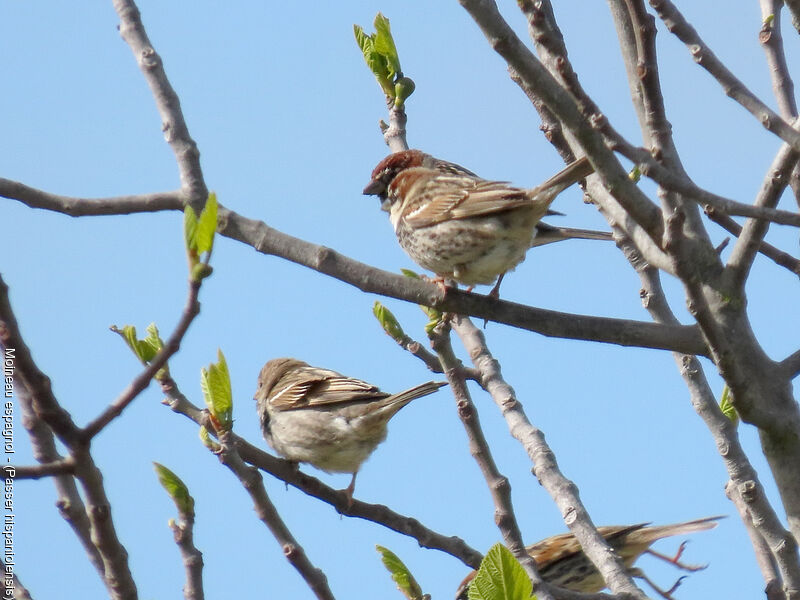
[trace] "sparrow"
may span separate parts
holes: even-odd
[[[281,456],[291,461],[308,463],[326,472],[352,473],[352,480],[346,491],[351,502],[357,474],[362,464],[387,436],[387,423],[396,413],[414,399],[431,394],[447,383],[427,382],[396,394],[389,394],[364,381],[346,376],[334,371],[311,366],[307,363],[293,358],[279,358],[268,361],[260,371],[255,397],[263,434],[270,446]]]
[[[644,578],[662,597],[668,598],[678,585],[667,591],[660,590],[639,570],[631,567],[643,553],[649,553],[684,570],[697,571],[706,567],[689,565],[679,562],[686,542],[682,543],[676,556],[670,557],[651,550],[650,545],[660,539],[714,528],[722,517],[718,516],[662,526],[650,526],[646,523],[626,526],[611,526],[599,527],[598,531],[615,551],[634,577]],[[547,583],[573,591],[585,593],[597,593],[606,587],[602,577],[583,552],[572,533],[551,536],[525,549],[535,560],[542,579]],[[469,586],[476,574],[474,570],[462,582],[457,591],[456,600],[467,600]]]
[[[387,212],[401,246],[417,264],[435,273],[439,280],[450,279],[466,285],[492,284],[523,261],[529,248],[570,238],[599,239],[610,240],[612,235],[604,232],[553,227],[540,221],[549,211],[550,205],[560,192],[593,172],[593,168],[586,157],[577,160],[536,188],[528,189],[514,187],[504,182],[485,180],[460,165],[435,158],[418,150],[407,150],[389,155],[376,166],[363,193],[378,196],[383,210]]]

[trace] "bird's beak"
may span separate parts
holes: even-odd
[[[363,195],[379,195],[385,191],[385,185],[381,181],[376,179],[371,181],[363,190]]]

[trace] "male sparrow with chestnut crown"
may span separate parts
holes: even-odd
[[[485,180],[459,165],[438,159],[418,150],[408,150],[389,155],[376,166],[363,194],[379,196],[382,210],[387,211],[400,244],[416,263],[444,279],[451,279],[467,285],[490,284],[524,260],[526,252],[531,247],[570,238],[612,239],[609,233],[553,227],[539,222],[560,192],[593,172],[593,167],[585,157],[575,161],[538,187],[530,189],[517,188],[503,182]]]
[[[541,576],[547,583],[573,591],[585,593],[597,593],[606,587],[602,577],[583,552],[573,534],[568,533],[550,537],[526,548],[527,552],[534,558]],[[645,524],[599,527],[598,531],[615,551],[633,576],[642,578],[664,597],[669,597],[669,593],[659,589],[640,571],[631,567],[642,554],[648,553],[687,571],[696,571],[706,567],[689,565],[679,562],[683,544],[675,557],[666,556],[649,549],[655,541],[667,537],[686,534],[713,528],[722,517],[717,516],[664,526],[649,526]],[[476,573],[472,571],[464,580],[458,588],[456,600],[467,600],[468,588]]]
[[[334,371],[311,366],[302,361],[291,358],[279,358],[268,361],[260,372],[255,397],[265,439],[276,452],[288,460],[308,463],[327,472],[352,473],[353,477],[346,491],[351,499],[357,473],[362,464],[387,436],[387,423],[396,413],[414,399],[433,393],[447,383],[428,382],[396,394],[389,394],[366,382],[345,376]]]

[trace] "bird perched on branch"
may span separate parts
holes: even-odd
[[[685,543],[681,544],[678,553],[672,558],[649,549],[655,541],[667,537],[686,534],[714,528],[722,517],[718,516],[662,526],[649,526],[645,524],[599,527],[598,531],[618,555],[633,576],[643,579],[664,598],[670,598],[682,578],[669,590],[665,591],[658,588],[639,570],[631,567],[642,554],[647,553],[666,561],[683,570],[696,571],[706,567],[690,565],[679,562]],[[573,591],[585,593],[596,593],[607,587],[600,574],[583,552],[573,534],[569,533],[549,537],[525,549],[534,559],[542,579],[548,583]],[[457,591],[456,600],[467,600],[469,586],[476,574],[475,570],[464,579]]]
[[[531,189],[516,188],[504,182],[485,180],[459,165],[438,159],[418,150],[406,150],[389,155],[376,166],[363,193],[378,196],[383,210],[387,211],[401,246],[417,264],[434,273],[440,280],[451,279],[469,286],[493,283],[524,260],[527,250],[535,246],[571,238],[610,240],[610,234],[588,230],[560,228],[541,223],[555,197],[565,189],[593,172],[593,167],[585,157],[577,160],[539,186]],[[498,282],[492,294],[497,295]]]
[[[396,413],[414,399],[433,393],[447,383],[428,382],[396,394],[389,394],[366,382],[327,369],[317,368],[294,358],[279,358],[267,362],[260,372],[255,397],[264,437],[275,451],[288,460],[309,463],[325,472],[352,473],[352,480],[346,491],[351,501],[357,473],[362,464],[387,436],[387,423]]]

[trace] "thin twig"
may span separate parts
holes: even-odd
[[[783,0],[760,0],[762,15],[762,27],[759,33],[759,40],[765,52],[774,94],[782,117],[787,120],[791,120],[797,116],[797,106],[794,94],[794,85],[787,65],[781,29],[781,11],[783,4]]]
[[[787,269],[796,275],[800,276],[800,260],[768,243],[763,240],[759,246],[759,252],[770,259],[778,265]],[[727,215],[720,213],[711,207],[707,207],[705,213],[709,219],[713,221],[730,233],[738,237],[742,231],[742,227],[733,219]]]
[[[284,554],[287,559],[303,578],[319,600],[335,600],[328,585],[326,576],[321,570],[313,565],[278,513],[267,493],[260,473],[257,468],[246,465],[236,450],[236,442],[229,432],[221,432],[218,438],[222,447],[219,455],[220,461],[236,475],[253,501],[255,511],[259,518],[269,529],[282,548]]]
[[[781,138],[795,150],[800,152],[800,133],[789,123],[771,109],[762,101],[718,59],[714,53],[700,37],[696,30],[686,20],[682,14],[670,0],[649,0],[650,4],[656,11],[669,31],[675,35],[686,45],[694,60],[716,79],[725,93],[753,115],[769,131]]]
[[[730,255],[727,265],[733,276],[733,283],[743,294],[745,284],[754,260],[770,227],[768,222],[750,219],[744,224]],[[754,203],[755,206],[776,207],[788,184],[789,178],[800,154],[784,143],[780,149],[769,168]]]
[[[129,46],[150,88],[162,121],[162,131],[175,156],[179,171],[182,191],[190,204],[199,214],[208,196],[208,190],[204,180],[200,163],[200,154],[196,144],[190,135],[181,109],[179,97],[168,80],[160,57],[152,46],[142,23],[140,12],[133,0],[113,0],[114,7],[120,19],[119,31],[122,37]]]
[[[581,545],[586,555],[598,569],[611,590],[617,594],[626,593],[637,599],[645,598],[643,592],[636,587],[624,565],[598,532],[580,498],[576,485],[562,474],[556,462],[555,456],[545,439],[544,434],[530,423],[512,388],[502,377],[499,365],[487,347],[484,335],[467,317],[455,316],[452,320],[454,329],[467,350],[476,368],[481,372],[483,384],[504,416],[511,435],[523,445],[533,465],[534,474],[556,503],[565,522]]]
[[[511,497],[511,487],[507,478],[501,474],[495,462],[481,426],[476,407],[472,401],[464,379],[460,361],[455,357],[450,340],[450,326],[446,319],[442,319],[435,327],[430,335],[432,343],[456,401],[457,412],[468,437],[470,452],[478,465],[489,489],[495,508],[495,521],[500,531],[506,546],[519,561],[532,581],[534,593],[544,600],[554,600],[543,584],[543,580],[533,559],[526,550],[515,514]]]
[[[174,539],[179,549],[183,562],[186,579],[183,589],[184,600],[204,600],[203,571],[204,564],[202,552],[194,545],[194,533],[195,515],[193,510],[189,510],[179,502],[175,502],[178,512],[178,521],[170,520],[169,526],[173,533]]]
[[[33,465],[14,466],[10,465],[2,468],[7,477],[20,480],[27,479],[38,479],[51,476],[62,475],[70,475],[74,473],[74,461],[69,457],[64,459]]]

